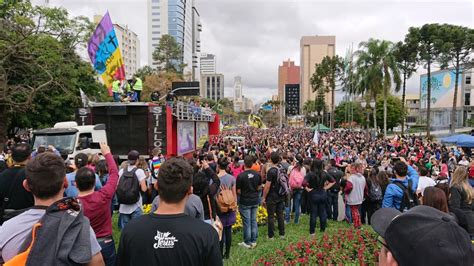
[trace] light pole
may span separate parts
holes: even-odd
[[[368,106],[367,103],[368,102],[363,101],[361,104],[362,108],[364,108],[366,112],[366,130],[367,138],[369,141],[370,137],[369,128],[370,120],[369,122],[370,113],[373,108],[375,108],[375,101],[371,101]]]

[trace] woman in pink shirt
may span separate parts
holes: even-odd
[[[111,203],[117,187],[118,179],[118,169],[109,148],[106,144],[102,143],[100,145],[102,153],[105,157],[107,164],[109,175],[107,182],[100,190],[94,191],[95,180],[96,178],[95,174],[91,169],[86,166],[79,169],[76,174],[76,185],[79,191],[78,198],[83,210],[85,216],[89,218],[91,226],[96,234],[97,240],[102,249],[101,252],[106,266],[107,265],[115,265],[115,260],[116,254],[114,242],[112,234]]]
[[[237,178],[238,175],[244,171],[242,165],[240,165],[239,161],[240,159],[238,155],[235,156],[234,156],[232,164],[231,163],[229,167],[230,169],[231,174],[235,177],[233,178]]]

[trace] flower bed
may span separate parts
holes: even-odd
[[[326,232],[321,238],[310,241],[303,239],[298,242],[289,245],[283,250],[276,250],[275,254],[270,254],[255,261],[254,265],[298,265],[302,264],[317,265],[345,265],[349,264],[370,265],[375,265],[378,259],[379,247],[377,242],[375,233],[364,230],[351,229],[340,229],[330,237]]]
[[[267,218],[268,216],[266,208],[262,207],[264,206],[260,206],[258,207],[257,216],[257,224],[260,225],[265,225],[267,222]],[[233,232],[241,230],[243,227],[243,225],[241,217],[239,212],[237,210],[236,217],[236,222],[232,227]]]

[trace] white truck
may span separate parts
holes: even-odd
[[[37,130],[33,132],[33,149],[36,149],[41,146],[45,146],[46,147],[50,145],[54,146],[58,151],[67,153],[69,158],[73,159],[76,154],[81,153],[91,154],[100,153],[100,148],[99,143],[103,142],[107,143],[106,129],[105,124],[89,125],[79,126],[76,122],[70,121],[72,122],[64,122],[56,123],[53,128]]]

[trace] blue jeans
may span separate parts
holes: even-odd
[[[338,192],[334,192],[328,191],[328,201],[327,210],[328,218],[337,221],[338,217],[338,200],[339,194]]]
[[[311,203],[310,226],[310,234],[314,234],[315,232],[316,222],[316,218],[319,217],[320,221],[320,231],[323,232],[325,231],[327,220],[326,208],[327,200],[327,192],[323,190],[319,191],[312,190],[310,194],[311,198]]]
[[[117,92],[113,92],[113,96],[114,102],[120,102],[121,101],[120,96],[121,95]]]
[[[100,241],[98,242],[101,247],[101,252],[104,262],[106,266],[115,266],[116,262],[116,253],[115,246],[113,238],[110,242],[102,241]]]
[[[120,213],[119,215],[118,224],[120,229],[123,230],[123,229],[130,220],[137,218],[143,215],[143,212],[141,208],[137,208],[135,211],[130,214],[126,214]]]
[[[345,218],[348,223],[352,223],[352,215],[350,207],[347,203],[346,201],[345,206]]]
[[[258,205],[254,205],[250,206],[240,205],[239,210],[243,223],[243,232],[244,242],[247,244],[256,243],[258,235],[257,219],[256,218]]]
[[[295,214],[295,216],[294,223],[297,224],[299,223],[299,218],[301,210],[301,201],[303,190],[301,189],[297,189],[299,190],[294,190],[292,193],[292,205],[291,204],[287,207],[285,209],[285,220],[288,224],[290,221],[291,205]]]

